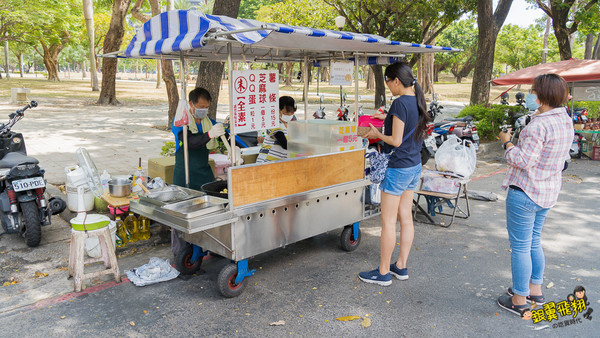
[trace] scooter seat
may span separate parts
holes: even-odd
[[[18,152],[12,152],[5,155],[0,161],[0,168],[12,168],[18,165],[25,164],[37,164],[40,162],[36,159],[22,154]]]
[[[444,121],[454,122],[458,121],[461,122],[469,122],[473,120],[473,117],[471,116],[464,116],[466,117],[452,118],[445,118]]]

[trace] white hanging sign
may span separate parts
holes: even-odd
[[[232,71],[233,85],[233,131],[237,134],[252,131],[261,130],[279,127],[279,99],[278,95],[279,85],[278,72],[275,70],[242,70],[242,71]]]
[[[331,64],[330,81],[330,85],[351,85],[353,77],[354,64],[349,62],[333,62]]]

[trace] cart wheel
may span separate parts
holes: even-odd
[[[346,251],[350,252],[355,250],[359,246],[361,238],[361,232],[359,228],[358,233],[358,238],[353,238],[353,230],[352,225],[348,225],[343,230],[340,238],[341,248]]]
[[[220,292],[223,296],[230,298],[237,297],[242,293],[246,286],[246,281],[245,279],[240,283],[238,284],[234,283],[237,276],[238,270],[237,264],[228,264],[222,268],[218,276],[217,281],[217,285]]]
[[[201,266],[203,257],[199,257],[197,261],[191,264],[191,259],[193,255],[193,249],[191,245],[187,245],[175,256],[175,265],[177,270],[183,275],[189,275],[193,274],[199,270]]]

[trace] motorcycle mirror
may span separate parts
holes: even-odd
[[[359,101],[360,103],[361,99],[361,96],[359,95],[357,99],[357,101]]]
[[[343,95],[343,100],[346,101],[347,95],[345,92]]]
[[[31,105],[29,106],[33,108],[38,106],[38,103],[36,101],[32,101],[28,104]]]
[[[324,101],[324,95],[321,95],[320,98],[320,103],[322,104]]]

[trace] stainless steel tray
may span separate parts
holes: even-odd
[[[162,201],[148,197],[143,194],[139,194],[140,200],[148,203],[163,207],[162,206],[166,205],[176,203],[198,197],[207,195],[203,192],[187,188],[174,185],[169,186],[176,188],[178,192],[173,199],[166,201]]]
[[[163,205],[162,208],[164,212],[176,216],[188,219],[211,213],[223,210],[228,201],[228,200],[212,196],[207,195],[175,203]]]

